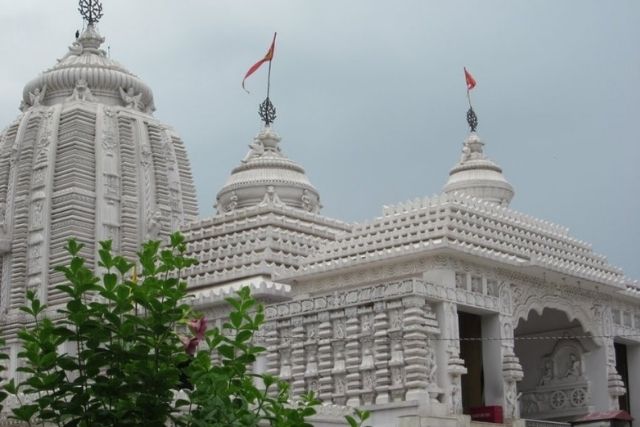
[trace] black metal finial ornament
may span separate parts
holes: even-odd
[[[469,126],[471,131],[474,132],[476,131],[478,124],[478,119],[472,107],[470,107],[466,114],[467,122]]]
[[[259,108],[259,115],[262,120],[266,126],[270,126],[274,121],[276,117],[276,111],[275,107],[271,102],[268,96],[260,105]]]
[[[103,16],[102,5],[99,0],[79,0],[79,6],[78,10],[83,18],[87,21],[89,25],[93,25],[93,24],[98,22]]]

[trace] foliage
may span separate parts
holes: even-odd
[[[370,417],[370,412],[366,410],[361,410],[357,408],[354,408],[354,416],[344,416],[349,424],[349,427],[363,427],[364,422]]]
[[[184,257],[185,247],[182,235],[171,235],[170,248],[160,250],[160,241],[151,241],[145,244],[138,255],[144,281],[128,275],[134,265],[122,257],[112,255],[110,241],[100,243],[99,264],[105,271],[101,278],[96,277],[79,254],[83,246],[70,239],[66,248],[72,257],[69,265],[55,268],[64,274],[69,283],[57,287],[68,299],[66,306],[58,311],[58,316],[53,316],[31,290],[27,295],[28,304],[21,309],[33,319],[33,327],[18,333],[24,347],[19,356],[23,361],[21,370],[26,378],[12,391],[25,393],[29,402],[13,410],[14,418],[30,424],[36,419],[67,426],[159,426],[175,415],[173,392],[180,382],[180,364],[189,360],[174,330],[190,311],[185,301],[186,284],[178,279],[180,270],[195,263]]]
[[[248,287],[240,290],[236,298],[225,299],[233,308],[228,321],[223,326],[224,333],[215,328],[206,334],[207,349],[199,351],[187,370],[195,388],[190,393],[190,403],[196,407],[187,417],[190,426],[256,426],[261,420],[273,426],[284,427],[303,427],[312,425],[305,422],[306,418],[316,413],[312,406],[321,403],[311,394],[304,396],[297,406],[289,406],[288,384],[266,374],[259,375],[250,373],[247,369],[256,361],[256,356],[264,351],[264,348],[251,344],[251,339],[260,328],[264,320],[263,308],[251,297]],[[221,361],[217,366],[211,363],[213,352],[217,353]],[[250,313],[255,307],[255,313]]]
[[[30,317],[32,325],[19,333],[23,349],[20,353],[23,380],[17,384],[11,381],[4,389],[22,399],[19,407],[12,409],[13,417],[30,425],[50,423],[60,426],[98,427],[105,426],[240,426],[268,425],[282,427],[309,426],[305,419],[316,412],[313,407],[320,402],[310,394],[296,404],[291,404],[287,384],[271,376],[252,374],[250,367],[264,348],[252,345],[252,339],[264,321],[263,308],[252,298],[248,289],[242,289],[235,298],[226,299],[233,309],[222,329],[213,328],[207,332],[206,320],[188,307],[186,283],[179,280],[180,270],[194,264],[195,260],[185,257],[185,239],[178,233],[171,235],[170,247],[162,248],[157,240],[145,243],[137,258],[142,270],[139,280],[131,262],[112,253],[110,241],[100,242],[99,265],[105,271],[98,278],[79,254],[83,246],[71,239],[66,248],[71,255],[70,264],[56,269],[64,274],[68,282],[58,287],[69,301],[57,313],[43,305],[33,292],[27,293],[27,303],[22,309]],[[177,335],[176,330],[191,331],[192,337]]]
[[[0,372],[7,370],[5,366],[7,359],[8,361],[9,357],[6,353],[2,352],[0,352]],[[1,389],[0,390],[0,412],[1,410],[2,412],[3,408],[2,402],[7,398],[8,394],[5,390]],[[0,347],[4,346],[6,344],[4,340],[0,339]]]

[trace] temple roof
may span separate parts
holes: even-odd
[[[467,254],[494,261],[508,266],[525,267],[535,266],[579,278],[607,284],[620,289],[626,289],[634,284],[620,269],[609,264],[606,258],[593,252],[591,246],[570,236],[567,228],[534,218],[491,202],[462,193],[451,193],[424,199],[419,199],[394,206],[385,207],[384,215],[366,223],[354,225],[352,232],[343,234],[308,257],[295,274],[281,276],[282,280],[295,279],[327,273],[377,262],[387,262],[394,258],[434,252],[438,250],[452,250],[456,253]]]
[[[351,229],[348,224],[276,202],[271,199],[257,205],[231,210],[223,214],[189,223],[182,228],[187,244],[188,255],[198,259],[200,263],[187,269],[184,273],[193,289],[256,276],[270,276],[276,273],[294,273],[307,256],[319,250],[322,246]]]

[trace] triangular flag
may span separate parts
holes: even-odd
[[[472,75],[467,71],[466,67],[464,67],[465,81],[466,79],[467,89],[468,91],[472,89],[476,86],[476,82]]]
[[[245,80],[261,67],[261,65],[272,60],[274,55],[275,46],[275,42],[277,33],[274,33],[272,43],[268,51],[264,57],[253,65],[246,73],[242,82],[242,87],[246,92],[245,85]]]

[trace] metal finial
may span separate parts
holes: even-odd
[[[478,119],[472,107],[470,107],[466,114],[467,122],[469,126],[471,131],[474,132],[476,131],[478,124]]]
[[[91,25],[98,22],[103,16],[102,5],[99,0],[79,0],[79,6],[78,10],[83,18]]]
[[[270,100],[268,96],[259,106],[259,115],[262,120],[266,126],[270,126],[274,121],[276,117],[276,110],[274,106]]]

